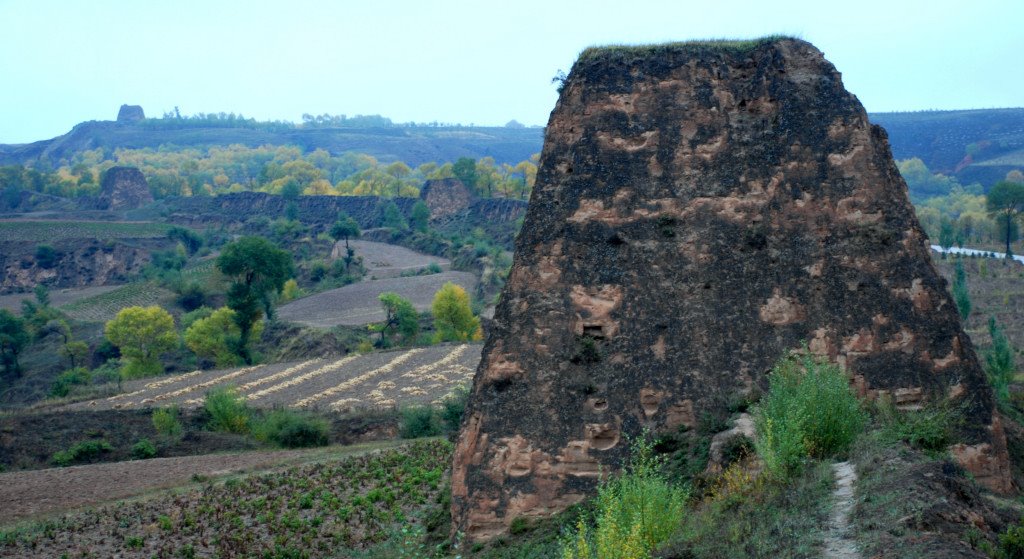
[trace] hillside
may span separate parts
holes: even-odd
[[[0,164],[22,164],[42,158],[55,162],[67,159],[77,152],[102,148],[111,151],[118,148],[156,148],[162,145],[193,148],[239,144],[251,147],[267,145],[295,145],[307,152],[321,147],[332,153],[355,151],[371,155],[382,161],[402,161],[413,166],[436,161],[454,161],[461,157],[480,158],[490,156],[500,163],[515,163],[527,159],[539,150],[543,134],[543,128],[465,127],[320,128],[262,129],[237,127],[204,127],[158,128],[137,124],[108,121],[91,121],[78,124],[67,134],[51,139],[26,144],[0,145]]]
[[[333,154],[351,151],[369,154],[382,161],[402,161],[413,166],[428,162],[454,161],[460,157],[480,158],[490,156],[500,163],[515,164],[540,151],[544,130],[540,128],[486,127],[382,127],[306,128],[283,126],[227,126],[223,123],[207,126],[193,124],[175,126],[157,118],[142,124],[128,122],[94,121],[80,123],[65,135],[28,144],[0,144],[0,165],[29,163],[43,158],[55,162],[67,159],[76,153],[101,147],[111,151],[118,148],[156,148],[162,145],[197,148],[238,144],[251,147],[267,145],[295,145],[306,151],[322,148]],[[869,113],[869,119],[887,130],[895,160],[919,158],[934,172],[956,175],[962,184],[979,182],[986,186],[1004,177],[1007,171],[1024,166],[1024,108],[929,111],[890,113]]]
[[[900,160],[915,157],[920,159],[934,172],[955,176],[963,184],[979,182],[986,187],[1003,178],[1009,170],[1024,167],[1024,108],[1008,108],[954,111],[929,111],[898,113],[873,113],[869,115],[871,121],[884,127],[888,132],[894,158]]]

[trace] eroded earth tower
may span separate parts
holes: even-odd
[[[592,493],[600,471],[618,468],[629,449],[623,437],[647,426],[657,430],[696,425],[702,414],[720,414],[731,397],[767,385],[767,372],[786,351],[802,346],[841,365],[863,397],[889,394],[900,407],[947,399],[963,405],[968,419],[952,452],[978,480],[996,490],[1009,489],[1006,447],[986,379],[942,279],[931,263],[925,239],[891,155],[885,131],[871,124],[858,99],[844,89],[839,73],[811,43],[792,39],[769,39],[740,43],[698,43],[589,49],[582,54],[564,83],[547,128],[537,181],[517,245],[513,267],[486,343],[455,454],[452,481],[454,527],[473,541],[503,533],[515,517],[546,516]]]

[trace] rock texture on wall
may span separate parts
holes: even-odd
[[[905,408],[947,398],[965,407],[967,419],[954,453],[979,481],[997,490],[1008,490],[1007,452],[987,382],[941,277],[932,266],[925,239],[896,168],[883,129],[871,125],[858,99],[844,89],[839,72],[811,44],[790,38],[745,44],[707,43],[585,50],[569,74],[548,125],[537,182],[516,247],[513,267],[483,352],[453,462],[453,529],[476,541],[504,532],[515,517],[546,516],[592,494],[600,473],[619,468],[628,451],[625,437],[648,427],[659,430],[695,425],[704,414],[723,416],[729,398],[767,384],[767,372],[783,354],[802,345],[844,367],[857,391],[869,398],[887,394]]]
[[[101,189],[98,199],[98,208],[116,210],[133,209],[153,202],[153,198],[147,182],[141,171],[134,167],[111,167],[103,176],[101,183]]]

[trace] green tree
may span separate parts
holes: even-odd
[[[375,325],[374,330],[380,333],[380,344],[385,346],[385,340],[396,335],[401,335],[403,342],[407,343],[414,340],[419,331],[419,316],[412,303],[392,291],[380,294],[379,299],[386,313],[385,321],[379,325]]]
[[[942,259],[946,259],[949,251],[955,240],[955,234],[952,221],[948,218],[943,218],[940,225],[939,244],[943,250],[941,257]]]
[[[24,321],[6,309],[0,309],[0,359],[4,367],[5,374],[20,375],[20,366],[18,360],[18,356],[31,340]]]
[[[418,200],[412,207],[410,219],[412,228],[421,233],[426,233],[429,225],[430,211],[427,205],[422,200]]]
[[[331,228],[330,235],[337,241],[344,240],[346,253],[344,259],[346,272],[348,271],[355,255],[354,250],[349,246],[349,238],[357,238],[361,235],[361,231],[357,222],[345,213],[341,212],[338,219]]]
[[[966,280],[966,274],[962,264],[962,260],[958,258],[955,265],[955,272],[952,290],[954,300],[962,320],[966,321],[971,311],[972,304],[970,298]]]
[[[987,195],[987,209],[990,215],[1000,220],[1005,234],[1006,257],[1010,258],[1012,254],[1010,244],[1012,240],[1012,234],[1015,229],[1015,219],[1024,209],[1024,184],[1017,183],[1003,180],[995,184]]]
[[[463,288],[451,282],[446,282],[435,295],[432,304],[432,313],[434,318],[435,336],[435,341],[464,341],[480,339],[481,335],[479,319],[473,315],[469,296]]]
[[[134,306],[123,309],[110,321],[105,324],[105,336],[111,343],[119,348],[125,361],[120,374],[125,378],[135,378],[159,374],[163,369],[158,357],[177,346],[178,340],[173,317],[165,310],[157,306],[143,307]]]
[[[338,219],[332,226],[330,232],[331,237],[337,241],[344,240],[347,251],[349,248],[349,239],[356,239],[361,235],[361,231],[357,222],[345,213],[341,212]]]
[[[408,224],[396,204],[393,201],[389,200],[382,205],[380,210],[381,222],[380,226],[400,231],[408,229]]]
[[[49,269],[55,266],[58,258],[58,253],[52,246],[43,244],[36,247],[35,255],[35,259],[38,265],[42,268]]]
[[[477,173],[476,162],[474,159],[466,157],[460,157],[454,164],[452,168],[452,172],[456,178],[460,180],[469,190],[474,190],[477,182]]]
[[[239,239],[225,246],[217,260],[217,269],[234,280],[227,292],[227,304],[235,313],[235,321],[240,330],[239,344],[234,351],[247,363],[251,363],[252,359],[248,347],[254,325],[265,312],[268,319],[273,319],[273,295],[282,291],[285,282],[295,274],[291,254],[263,238],[251,236]]]
[[[240,364],[241,358],[234,350],[239,346],[241,337],[241,330],[237,324],[235,311],[227,307],[223,307],[213,312],[209,317],[199,319],[186,329],[184,336],[186,346],[198,356],[213,361],[217,367],[228,367]],[[259,326],[254,326],[254,330],[258,330]]]
[[[985,355],[986,370],[996,398],[1002,404],[1009,402],[1010,397],[1009,386],[1012,381],[1016,371],[1014,356],[1014,351],[1002,330],[998,325],[994,317],[990,317],[988,327],[992,343],[991,347]]]

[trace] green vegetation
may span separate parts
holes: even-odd
[[[168,312],[157,306],[145,307],[129,307],[119,312],[115,318],[107,323],[104,330],[106,338],[120,349],[124,361],[121,371],[123,377],[129,379],[155,375],[164,371],[159,359],[160,355],[176,347],[179,342],[173,318]]]
[[[132,459],[141,460],[153,458],[157,456],[157,448],[149,439],[142,439],[132,446],[130,450],[130,455]]]
[[[241,344],[241,330],[238,325],[235,311],[227,307],[223,307],[202,318],[195,318],[185,331],[184,340],[187,347],[199,357],[213,361],[216,367],[224,368],[238,365],[242,363],[242,358],[235,352]],[[260,326],[254,325],[251,329],[257,332],[261,330]]]
[[[49,396],[58,398],[68,396],[72,391],[74,387],[87,385],[91,383],[92,377],[89,370],[83,367],[75,367],[61,373],[51,386]]]
[[[419,314],[408,300],[392,292],[385,292],[378,297],[384,309],[386,317],[383,323],[370,326],[371,330],[380,334],[378,342],[378,347],[388,347],[392,345],[396,337],[400,337],[401,343],[406,344],[414,343],[419,332]]]
[[[245,401],[232,386],[216,387],[207,393],[204,400],[204,408],[209,416],[208,426],[211,430],[239,434],[248,434],[250,430],[250,422],[253,412],[246,406]]]
[[[916,449],[937,453],[943,452],[953,440],[954,428],[961,424],[961,415],[959,411],[946,405],[933,404],[918,410],[899,410],[889,401],[882,401],[877,406],[876,416],[880,427],[878,434],[879,439],[887,444],[904,443]]]
[[[93,460],[102,454],[113,450],[113,446],[105,440],[100,439],[98,440],[88,440],[77,443],[65,451],[59,451],[54,454],[51,461],[57,466],[64,467]]]
[[[16,375],[20,373],[20,366],[18,360],[18,356],[30,341],[30,337],[24,320],[5,309],[0,309],[0,360],[4,368],[4,373],[8,375]]]
[[[184,430],[179,418],[179,410],[177,406],[171,406],[163,408],[155,408],[152,413],[152,422],[154,427],[158,434],[167,437],[175,438],[180,436]]]
[[[578,521],[575,532],[563,543],[561,556],[565,559],[638,559],[648,557],[651,551],[670,538],[682,525],[689,491],[669,483],[661,473],[662,462],[654,453],[654,445],[646,433],[632,442],[631,458],[623,473],[604,482],[599,486],[595,504],[594,522],[588,523],[583,517]]]
[[[855,395],[850,391],[848,379],[838,367],[812,356],[791,353],[773,367],[769,378],[770,390],[754,408],[754,417],[758,435],[754,444],[765,465],[766,471],[775,479],[786,480],[799,472],[807,457],[822,458],[843,455],[865,427],[867,417]]]
[[[276,409],[268,412],[253,423],[252,429],[253,437],[262,442],[286,448],[302,448],[323,446],[328,443],[329,428],[325,420],[310,417],[306,414],[287,409]]]
[[[421,440],[396,448],[353,457],[329,451],[324,453],[324,459],[278,471],[216,481],[197,479],[201,486],[184,491],[100,507],[56,520],[23,525],[0,534],[0,547],[6,555],[78,556],[81,549],[103,554],[112,546],[119,554],[121,542],[145,533],[144,547],[172,542],[168,557],[361,557],[375,547],[426,551],[429,558],[435,548],[420,539],[428,527],[440,531],[448,528],[427,513],[440,509],[448,491],[443,475],[451,460],[452,444],[443,440]],[[375,557],[404,557],[393,553]],[[402,544],[403,529],[409,538]]]
[[[250,236],[244,237],[225,246],[217,260],[218,269],[233,280],[227,294],[227,305],[236,313],[234,319],[240,331],[237,344],[233,351],[247,363],[253,363],[249,345],[254,326],[265,312],[268,319],[273,319],[273,304],[272,295],[280,293],[286,281],[295,274],[291,254],[263,238]]]
[[[1016,221],[1024,210],[1024,184],[1004,180],[996,183],[988,193],[986,206],[990,215],[1001,223],[1005,242],[1005,253],[1008,257],[1012,254],[1011,243],[1014,239]]]
[[[709,39],[646,45],[614,45],[589,47],[582,52],[579,57],[580,62],[599,59],[608,60],[628,60],[662,56],[679,53],[720,52],[742,54],[763,45],[786,39],[794,39],[794,37],[779,35],[773,35],[752,39]]]
[[[988,328],[991,340],[991,348],[984,354],[985,368],[998,404],[1004,410],[1010,407],[1010,384],[1013,380],[1016,373],[1016,366],[1014,358],[1014,352],[1002,330],[998,325],[994,317],[989,317]]]
[[[970,315],[972,308],[967,282],[962,260],[958,258],[955,264],[954,277],[951,288],[955,304],[956,304],[961,320],[966,321]]]
[[[473,313],[469,296],[461,286],[448,282],[436,293],[432,305],[432,314],[434,318],[435,335],[434,342],[453,341],[465,341],[482,339],[479,320]]]

